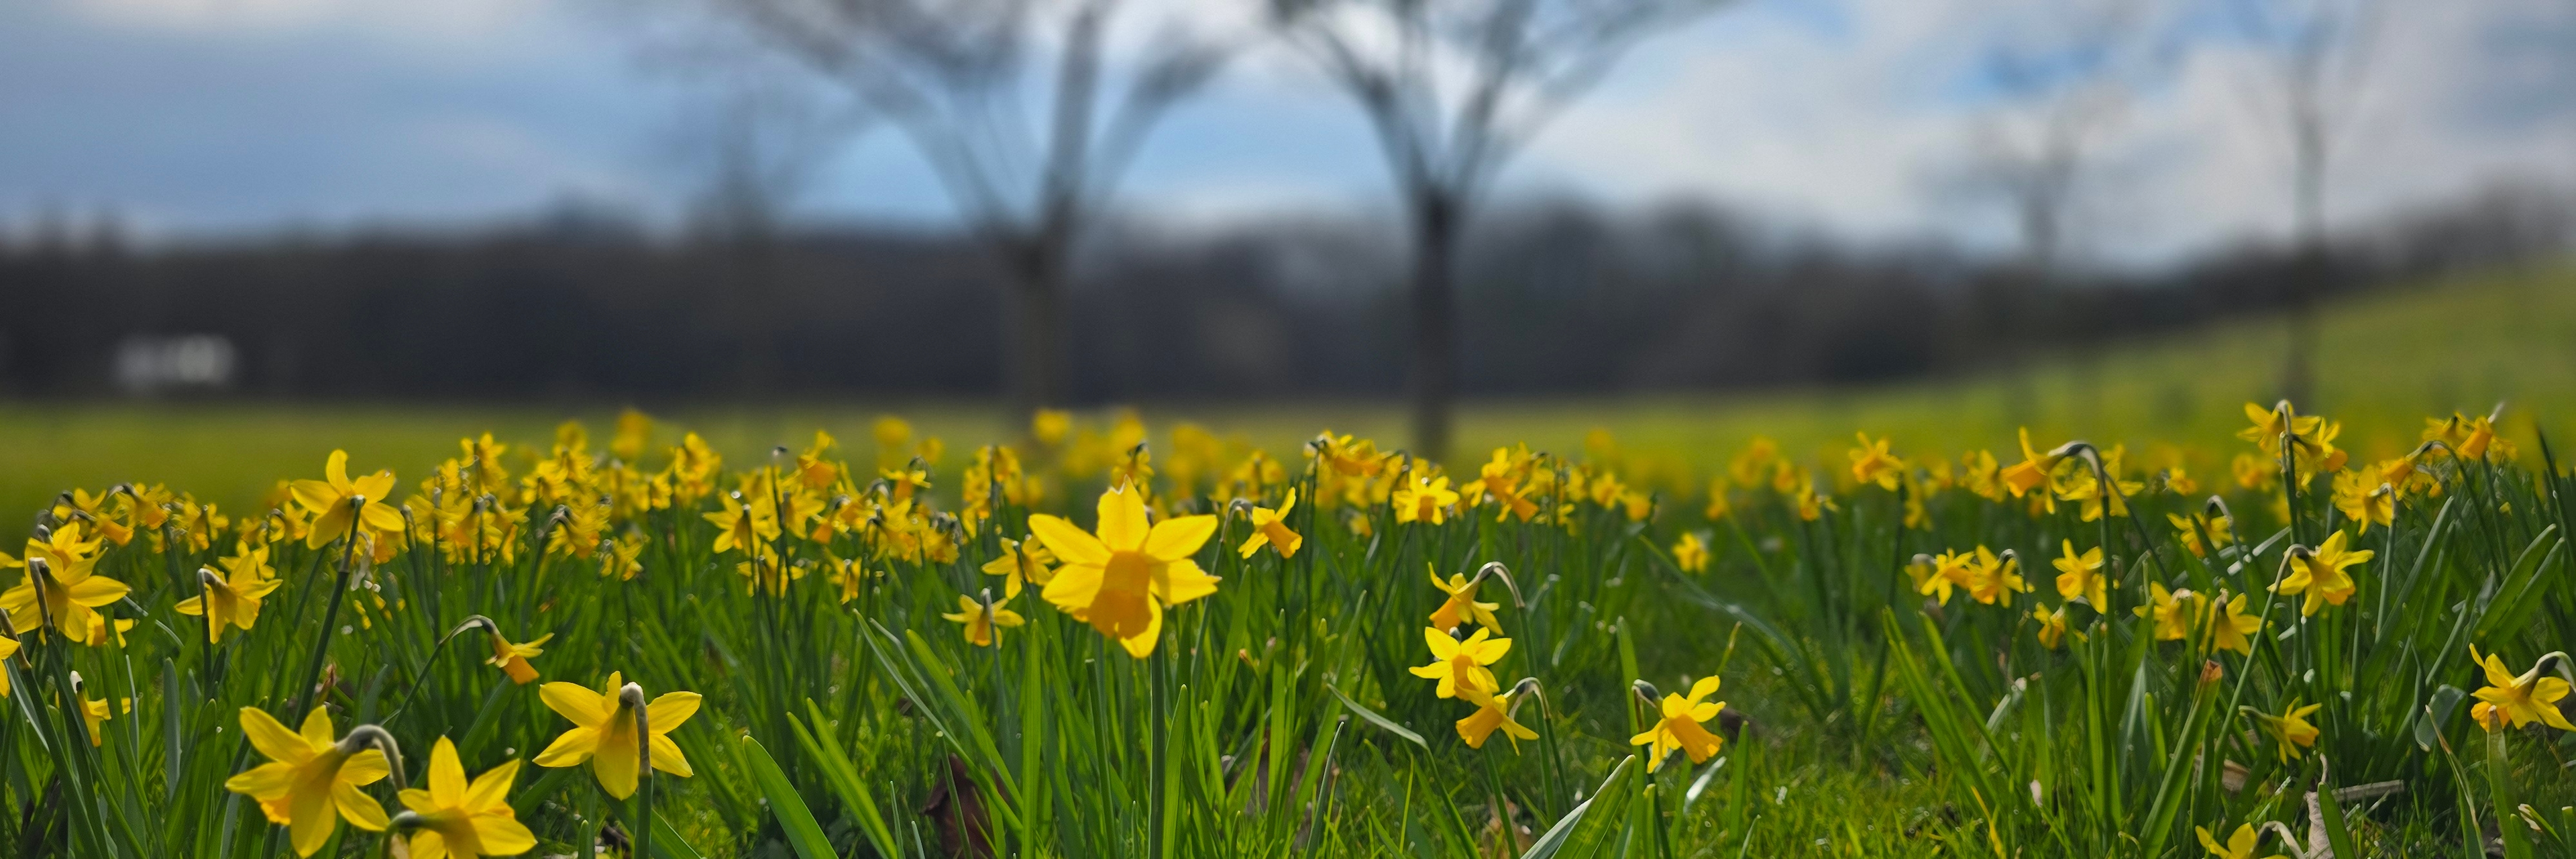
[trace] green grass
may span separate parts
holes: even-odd
[[[2211,442],[2243,425],[2240,403],[2275,399],[2285,334],[2279,320],[2267,318],[2034,360],[2031,369],[1871,387],[1718,395],[1676,395],[1476,401],[1462,408],[1458,458],[1481,460],[1483,450],[1523,441],[1543,451],[1580,452],[1586,432],[1609,428],[1630,455],[1663,463],[1678,483],[1698,477],[1757,435],[1772,437],[1797,456],[1841,447],[1855,428],[1894,436],[1907,449],[2010,448],[2016,426],[2029,425],[2039,437]],[[537,441],[570,415],[604,436],[619,404],[45,403],[0,404],[0,509],[29,510],[69,487],[97,488],[128,480],[162,482],[233,509],[247,509],[283,476],[308,476],[333,447],[350,449],[355,468],[391,467],[408,479],[455,452],[458,437],[488,431],[506,440]],[[2342,419],[2348,427],[2340,445],[2370,459],[2393,456],[2414,443],[2423,416],[2459,410],[2477,413],[2510,401],[2507,426],[2525,437],[2533,420],[2564,427],[2576,408],[2576,266],[2475,276],[2356,300],[2327,310],[2321,325],[2318,394],[2301,409]],[[655,408],[664,424],[698,431],[734,462],[780,444],[801,449],[816,427],[860,443],[879,414],[902,414],[922,433],[961,443],[1014,431],[1017,425],[983,404],[960,401],[859,400],[846,403]],[[1187,419],[1283,453],[1326,427],[1394,443],[1406,437],[1400,404],[1337,402],[1143,404],[1144,418],[1159,432]],[[2225,463],[2194,463],[2204,477]]]
[[[1536,519],[1477,502],[1435,524],[1373,498],[1413,480],[1379,459],[1291,467],[1235,502],[1161,457],[1158,496],[1184,512],[1220,512],[1188,554],[1223,585],[1167,612],[1142,659],[1073,614],[1118,610],[1071,594],[1008,596],[982,566],[1034,528],[1066,558],[1082,547],[1001,498],[978,520],[953,472],[971,446],[1013,432],[989,410],[936,402],[665,412],[723,448],[731,473],[702,477],[746,496],[695,497],[661,509],[608,464],[572,485],[527,483],[525,501],[449,487],[458,519],[373,563],[324,537],[269,545],[279,583],[254,625],[209,644],[201,621],[174,612],[232,540],[135,540],[62,560],[133,588],[101,610],[141,625],[95,647],[33,633],[4,667],[18,692],[0,712],[0,841],[33,856],[278,856],[281,835],[222,786],[259,759],[234,728],[245,705],[290,715],[319,687],[340,729],[371,722],[398,739],[416,784],[433,741],[451,738],[472,771],[534,756],[571,726],[542,695],[484,663],[484,633],[438,644],[469,613],[524,643],[551,634],[535,664],[548,680],[592,684],[616,670],[652,693],[702,692],[706,706],[671,736],[697,771],[618,799],[582,770],[524,769],[509,797],[545,855],[588,855],[605,822],[653,833],[657,856],[853,856],[946,853],[937,792],[1012,855],[1038,857],[1473,856],[1498,811],[1538,839],[1536,857],[2200,855],[2191,828],[2283,821],[2304,832],[2303,790],[2402,781],[2401,797],[2337,807],[2322,826],[2344,856],[2484,855],[2477,824],[2529,802],[2532,826],[2507,819],[2509,858],[2576,857],[2576,736],[2538,727],[2490,735],[2467,723],[2471,645],[2521,671],[2576,636],[2576,581],[2567,574],[2576,479],[2536,475],[2536,444],[2515,463],[2444,459],[2384,524],[2357,528],[2312,485],[2291,500],[2210,479],[2236,511],[2232,545],[2203,557],[2165,523],[2208,500],[2142,483],[2125,518],[2081,519],[2082,460],[2059,462],[2054,510],[1992,491],[1830,486],[1851,470],[1833,455],[1812,474],[1839,506],[1809,509],[1770,488],[1734,490],[1732,512],[1712,522],[1688,493],[1650,509],[1571,489],[1623,464],[1706,470],[1759,431],[1801,459],[1858,429],[1897,436],[1903,457],[2006,443],[2025,420],[2045,446],[2071,435],[2186,445],[2206,459],[2253,449],[2231,437],[2274,367],[2276,331],[2251,323],[2118,349],[2016,378],[1970,378],[1882,389],[1735,397],[1482,403],[1470,408],[1461,456],[1514,440],[1567,454],[1523,463]],[[542,445],[559,413],[527,408],[198,406],[28,408],[0,417],[0,468],[30,508],[58,487],[149,479],[240,506],[282,476],[311,477],[333,446],[415,481],[468,431]],[[2352,422],[2345,444],[2372,458],[2413,440],[2420,415],[2511,397],[2562,409],[2575,313],[2564,272],[2465,281],[2338,308],[2327,326],[2324,410]],[[1518,710],[1537,738],[1468,749],[1453,725],[1472,705],[1434,697],[1422,628],[1443,600],[1421,571],[1466,572],[1504,563],[1517,583],[1480,590],[1514,645],[1493,664],[1501,685],[1531,677],[1546,704]],[[850,528],[734,540],[722,512],[779,502],[779,482],[738,482],[773,444],[803,448],[816,425],[840,435],[854,480],[790,493]],[[1149,408],[1157,433],[1190,416],[1280,450],[1322,426],[1397,440],[1396,411],[1368,404]],[[1650,775],[1628,738],[1666,718],[1652,700],[1704,676],[1752,727],[1703,763],[1672,757]],[[891,410],[950,443],[935,517],[868,479],[873,417]],[[2351,571],[2356,595],[2310,616],[2270,586],[2331,532],[2378,556]],[[1962,590],[1937,602],[1908,588],[1907,559],[1984,548],[2016,553],[2027,593],[1972,590],[2009,568],[1949,566]],[[2212,595],[2249,597],[2262,631],[2222,650],[2205,613],[2132,611]],[[973,646],[947,613],[986,590],[1028,618],[996,647]],[[1105,469],[1060,467],[1031,456],[1061,484],[1039,507],[1090,528]],[[1301,551],[1237,553],[1252,505],[1276,507],[1293,491]],[[2107,596],[2061,597],[2050,563],[2060,550],[2100,549]],[[613,535],[637,547],[638,578],[607,578],[574,550]],[[89,744],[70,701],[77,671],[81,696],[136,699]],[[2311,743],[2267,734],[2258,718],[2321,702]],[[812,573],[776,589],[746,587],[749,552]],[[1585,462],[1584,437],[1596,425],[1620,432],[1625,463]],[[530,524],[505,540],[465,526],[495,502]],[[567,514],[603,494],[621,500],[592,538]],[[2080,636],[2043,644],[2032,609],[2056,611]],[[328,856],[380,855],[379,838],[345,830]],[[1708,541],[1707,570],[1677,556],[1685,535]],[[609,409],[577,410],[604,443]]]

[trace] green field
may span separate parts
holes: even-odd
[[[2576,859],[2576,724],[2566,720],[2576,634],[2576,477],[2545,469],[2532,430],[2576,419],[2576,272],[2558,269],[2436,284],[2336,307],[2326,322],[2318,411],[2347,421],[2342,437],[2274,412],[2240,436],[2280,357],[2277,319],[2056,357],[2039,370],[1863,390],[1472,404],[1448,473],[1348,440],[1266,467],[1252,447],[1284,452],[1322,428],[1400,441],[1399,411],[1382,403],[1148,404],[1152,460],[1083,432],[964,468],[974,446],[1018,436],[1017,420],[971,404],[919,402],[659,410],[661,446],[692,428],[724,455],[657,446],[630,464],[607,454],[617,405],[20,405],[0,417],[0,502],[33,512],[60,489],[153,481],[224,503],[237,517],[222,527],[148,494],[53,516],[0,595],[0,840],[9,856],[374,856],[479,838],[487,855],[711,857],[1455,857],[1676,859],[1708,856],[1967,857],[2433,856]],[[936,475],[884,473],[874,431],[887,413],[946,443]],[[2522,455],[2501,454],[2482,423],[2408,456],[2427,413],[2486,412],[2502,399]],[[432,476],[462,436],[487,430],[517,447]],[[304,480],[275,516],[242,516],[284,476]],[[590,442],[544,449],[565,415],[589,422]],[[1242,446],[1199,444],[1177,428],[1193,419]],[[1545,452],[1474,463],[1486,448],[1524,441]],[[1897,443],[1845,458],[1854,429]],[[1730,461],[1758,433],[1785,455]],[[1751,475],[1712,491],[1699,482],[1721,466]],[[1957,467],[1963,447],[1995,448],[1996,462]],[[350,450],[352,478],[322,465],[334,447]],[[2142,453],[2110,466],[2112,440]],[[2026,423],[2045,455],[2014,444]]]
[[[2223,440],[2242,424],[2241,402],[2274,398],[2284,334],[2277,319],[2251,319],[2193,332],[2042,358],[2029,373],[2002,372],[1878,387],[1731,394],[1476,401],[1461,409],[1459,457],[1479,460],[1490,447],[1526,442],[1541,450],[1578,452],[1589,430],[1609,428],[1628,452],[1694,478],[1759,434],[1773,437],[1794,453],[1839,450],[1855,428],[1888,435],[1914,449],[2010,448],[2018,424],[2045,438],[2141,439],[2204,444]],[[333,447],[349,449],[357,468],[391,467],[408,479],[457,451],[457,438],[488,430],[504,441],[543,442],[568,415],[603,433],[622,403],[447,404],[271,403],[168,404],[19,402],[0,405],[0,509],[31,510],[56,493],[132,480],[165,483],[236,510],[254,504],[282,477],[305,475]],[[2560,428],[2576,409],[2576,268],[2558,267],[2466,278],[2352,301],[2324,315],[2317,396],[2301,410],[2344,419],[2343,446],[2371,459],[2394,455],[2415,442],[2422,416],[2458,410],[2480,413],[2508,401],[2506,427],[2526,437],[2534,419]],[[860,400],[843,403],[648,408],[668,426],[698,431],[730,459],[756,455],[775,445],[802,448],[817,427],[857,441],[880,414],[901,414],[924,433],[956,441],[990,438],[1016,426],[985,405],[957,401]],[[1288,451],[1324,427],[1392,442],[1404,438],[1402,410],[1391,402],[1142,403],[1144,418],[1158,433],[1185,419],[1274,451]],[[2209,475],[2225,463],[2203,462],[2194,471]]]

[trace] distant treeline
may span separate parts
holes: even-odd
[[[117,352],[142,339],[214,334],[232,346],[229,390],[236,395],[335,398],[720,398],[992,393],[1001,384],[1002,288],[978,245],[954,236],[858,229],[807,229],[764,238],[657,239],[597,218],[567,216],[475,233],[371,233],[327,239],[292,237],[135,250],[111,238],[40,236],[0,248],[0,393],[74,398],[115,392]],[[1463,317],[1466,392],[1489,395],[1730,388],[1872,381],[1983,367],[2281,306],[2301,266],[2288,249],[2249,244],[2149,274],[2054,274],[1929,244],[1867,247],[1771,230],[1709,207],[1612,214],[1569,203],[1504,208],[1478,225],[1468,247]],[[1138,229],[1115,231],[1084,252],[1069,318],[1072,384],[1082,400],[1399,393],[1403,382],[1402,247],[1393,230],[1362,221],[1303,220],[1182,239]],[[2561,197],[2502,191],[2344,232],[2326,256],[2325,294],[2347,293],[2564,251],[2570,231]]]

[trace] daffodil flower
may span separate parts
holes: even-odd
[[[1462,642],[1441,629],[1425,627],[1424,638],[1434,660],[1430,665],[1412,667],[1408,670],[1417,677],[1436,680],[1435,695],[1441,698],[1458,697],[1462,688],[1491,693],[1499,690],[1498,681],[1487,667],[1500,660],[1510,649],[1511,639],[1489,639],[1494,628],[1484,627]]]
[[[1970,567],[1975,562],[1972,553],[1946,551],[1932,559],[1913,583],[1919,595],[1933,597],[1936,605],[1946,605],[1956,587],[1968,581]]]
[[[2206,557],[2210,549],[2227,547],[2232,541],[2229,519],[2224,516],[2211,517],[2203,513],[2195,513],[2189,516],[2178,514],[2168,514],[2168,519],[2186,549],[2196,557]],[[2203,539],[2205,533],[2207,540],[2205,544]]]
[[[703,519],[718,526],[718,532],[709,550],[718,553],[740,550],[757,555],[762,543],[776,539],[781,533],[779,522],[773,512],[764,512],[770,505],[755,506],[738,502],[729,502],[720,511],[702,514]]]
[[[2169,590],[2160,582],[2150,582],[2149,603],[2133,609],[2138,615],[2151,617],[2153,627],[2152,639],[2160,641],[2184,639],[2190,635],[2194,621],[2193,610],[2201,596],[2187,589]]]
[[[1654,725],[1631,738],[1631,744],[1648,746],[1648,764],[1650,773],[1658,769],[1674,749],[1683,750],[1694,764],[1704,763],[1719,751],[1723,739],[1705,729],[1703,723],[1718,717],[1725,707],[1724,702],[1705,703],[1705,699],[1720,689],[1720,678],[1710,675],[1694,683],[1688,695],[1668,693],[1660,703],[1660,717]]]
[[[2342,606],[2357,590],[2357,585],[2346,569],[2372,559],[2375,553],[2370,550],[2347,550],[2347,534],[2338,530],[2314,551],[2294,548],[2291,554],[2292,572],[2277,584],[2275,590],[2281,594],[2303,595],[2302,616],[2311,616],[2326,605]]]
[[[2250,713],[2261,728],[2275,738],[2280,759],[2284,763],[2302,757],[2302,749],[2315,744],[2321,731],[2306,719],[2320,709],[2322,704],[2301,705],[2295,698],[2280,715],[2257,712]]]
[[[2098,546],[2079,553],[2075,551],[2070,540],[2061,540],[2062,557],[2052,560],[2052,565],[2061,572],[2055,581],[2057,589],[2062,598],[2069,600],[2083,599],[2098,612],[2107,608],[2107,580],[2101,573],[2104,563],[2103,551]]]
[[[1979,546],[1975,551],[1975,560],[1967,565],[1965,585],[1970,596],[1981,604],[1991,605],[1999,603],[2010,607],[2013,592],[2029,592],[2029,586],[2018,573],[2018,558],[2008,553],[2000,557],[1987,547]]]
[[[1043,587],[1052,580],[1054,558],[1041,540],[1033,537],[1023,540],[1001,539],[1003,555],[983,565],[981,569],[987,574],[1005,576],[1005,599],[1017,598],[1027,583]]]
[[[2247,614],[2247,594],[2235,594],[2224,602],[2214,606],[2213,611],[2217,614],[2212,629],[2212,646],[2216,649],[2233,651],[2250,657],[2252,636],[2260,632],[2264,625],[2262,617]]]
[[[485,625],[493,654],[486,663],[503,669],[516,684],[524,685],[537,679],[541,674],[527,661],[544,653],[542,646],[555,637],[552,632],[523,643],[513,643],[502,634],[497,625]]]
[[[1481,627],[1500,633],[1499,623],[1493,612],[1501,604],[1480,602],[1475,599],[1479,583],[1463,574],[1454,574],[1445,582],[1426,564],[1427,572],[1434,587],[1447,594],[1447,600],[1429,616],[1430,625],[1435,629],[1452,630],[1471,619]]]
[[[2035,632],[2036,639],[2043,647],[2053,650],[2058,649],[2071,630],[2066,614],[2066,608],[2063,604],[2053,610],[2041,605],[2034,605],[2031,617],[2040,625]],[[2084,636],[2081,631],[2073,632],[2080,642]]]
[[[1213,594],[1219,581],[1199,568],[1193,557],[1217,529],[1216,517],[1206,515],[1177,517],[1149,524],[1140,492],[1125,487],[1104,492],[1097,503],[1098,535],[1084,532],[1065,519],[1045,514],[1030,515],[1030,529],[1063,564],[1043,590],[1044,599],[1117,641],[1135,658],[1144,658],[1155,650],[1165,609]]]
[[[518,855],[536,846],[534,834],[518,820],[506,797],[520,763],[511,759],[468,781],[454,744],[443,735],[432,750],[425,787],[401,790],[399,799],[409,810],[393,819],[392,824],[413,831],[407,843],[411,859]]]
[[[1710,561],[1711,553],[1708,544],[1695,532],[1685,532],[1672,548],[1675,565],[1684,572],[1699,573],[1705,571]]]
[[[382,533],[401,534],[407,529],[402,517],[390,500],[397,484],[392,471],[382,470],[353,481],[347,474],[347,453],[343,450],[333,450],[326,462],[326,480],[297,480],[291,486],[293,500],[316,517],[310,524],[306,539],[309,548],[319,549],[336,539],[355,536],[358,525]]]
[[[65,523],[41,540],[32,538],[27,541],[26,577],[21,583],[0,594],[0,611],[6,611],[13,629],[32,630],[49,624],[73,641],[87,643],[93,636],[93,626],[103,622],[94,608],[115,603],[129,592],[128,586],[117,580],[93,573],[98,543],[83,540],[79,523]]]
[[[2216,839],[2208,828],[2196,826],[2195,830],[2200,842],[2214,859],[2255,859],[2254,854],[2259,842],[2259,833],[2255,826],[2248,824],[2241,824],[2223,845]],[[2276,855],[2266,859],[2286,859]]]
[[[1255,506],[1251,513],[1251,534],[1240,546],[1238,550],[1241,557],[1248,558],[1264,545],[1273,547],[1283,559],[1293,557],[1301,546],[1303,538],[1287,526],[1286,521],[1297,500],[1296,492],[1292,487],[1279,509]]]
[[[997,638],[996,627],[1015,628],[1023,625],[1025,618],[1010,609],[987,605],[961,593],[958,597],[959,613],[942,613],[943,618],[961,624],[965,640],[976,647],[993,646]]]
[[[2027,426],[2019,429],[2019,444],[2024,457],[2024,461],[2003,468],[1999,475],[2004,485],[2015,498],[2023,497],[2031,490],[2047,483],[2050,474],[2062,460],[2060,456],[2040,453],[2033,448]]]
[[[1504,732],[1517,752],[1517,741],[1524,739],[1536,739],[1538,735],[1531,729],[1513,720],[1510,715],[1511,697],[1510,693],[1492,694],[1473,689],[1460,689],[1458,697],[1476,705],[1478,709],[1473,713],[1456,721],[1455,726],[1461,738],[1472,748],[1479,748],[1498,729]]]
[[[383,831],[389,822],[381,806],[359,788],[382,779],[391,771],[382,750],[361,746],[354,731],[351,737],[334,742],[332,725],[325,708],[316,705],[306,717],[300,733],[291,731],[264,710],[244,706],[238,716],[247,740],[271,761],[229,778],[224,787],[257,800],[270,822],[289,827],[290,841],[300,856],[311,856],[330,840],[342,819],[365,831]]]
[[[542,702],[574,724],[533,759],[537,767],[562,768],[589,762],[599,783],[612,797],[622,800],[632,795],[638,786],[644,743],[639,743],[634,708],[641,698],[640,686],[630,695],[620,672],[612,672],[597,691],[569,682],[550,682],[539,688]],[[698,711],[702,697],[696,692],[668,692],[645,705],[651,768],[682,777],[693,776],[693,768],[668,734]]]
[[[2490,724],[2496,712],[2509,719],[2513,727],[2521,728],[2536,720],[2559,730],[2576,731],[2576,724],[2571,724],[2556,704],[2570,693],[2570,684],[2562,678],[2541,675],[2546,658],[2520,677],[2512,674],[2499,657],[2491,653],[2481,656],[2472,645],[2471,658],[2483,669],[2488,685],[2472,694],[2482,702],[2474,708],[2473,715],[2480,725]]]
[[[264,575],[264,565],[238,557],[224,560],[231,571],[230,575],[219,574],[211,568],[201,568],[198,577],[202,593],[176,604],[173,610],[184,615],[207,617],[206,630],[209,643],[219,643],[225,628],[234,627],[247,631],[253,628],[265,597],[282,583]]]
[[[1419,522],[1437,525],[1445,522],[1446,511],[1458,502],[1459,494],[1449,488],[1449,479],[1445,476],[1434,478],[1415,476],[1393,492],[1391,500],[1398,523]]]
[[[1890,438],[1881,438],[1873,442],[1865,432],[1857,434],[1859,446],[1847,453],[1851,463],[1851,473],[1856,481],[1862,483],[1874,483],[1887,490],[1896,490],[1904,467],[1903,461],[1890,453]]]

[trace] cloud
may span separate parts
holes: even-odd
[[[546,3],[523,0],[55,0],[85,19],[101,24],[142,30],[213,37],[282,34],[332,28],[364,31],[377,36],[407,41],[465,42],[497,36],[551,11]]]
[[[1851,0],[1839,29],[1823,29],[1767,6],[1751,6],[1651,48],[1598,97],[1578,107],[1539,141],[1533,155],[1546,175],[1583,177],[1614,200],[1703,193],[1859,235],[1941,235],[1992,248],[2011,241],[1992,210],[1979,211],[1930,180],[1973,160],[1974,129],[1991,108],[1950,88],[1976,61],[1965,22],[1991,14],[1998,4],[1950,0]],[[2547,50],[2494,51],[2499,21],[2552,14],[2535,0],[2390,5],[2352,94],[2329,174],[2329,217],[2342,222],[2464,191],[2503,174],[2570,178],[2576,163],[2568,86],[2534,88],[2534,63],[2551,68]],[[2268,85],[2261,58],[2242,45],[2210,39],[2183,57],[2168,85],[2138,95],[2096,153],[2086,201],[2095,255],[2117,260],[2162,259],[2244,234],[2279,234],[2288,222],[2287,138],[2259,92]],[[2519,80],[2527,94],[2501,110],[2480,95]]]

